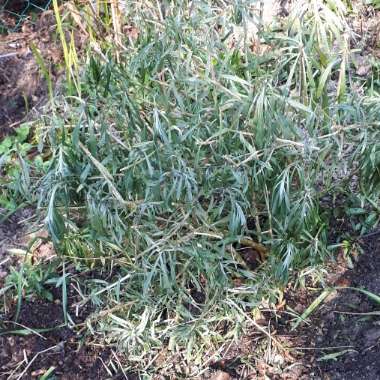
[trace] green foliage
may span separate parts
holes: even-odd
[[[31,130],[30,124],[26,123],[16,129],[14,135],[6,136],[0,143],[0,170],[1,174],[0,183],[0,207],[8,211],[14,211],[18,208],[23,206],[24,202],[33,202],[36,200],[35,193],[35,186],[37,184],[32,181],[36,178],[40,178],[43,174],[48,164],[48,160],[44,160],[40,154],[36,154],[36,150],[34,145],[28,142],[28,138]]]
[[[29,174],[29,168],[27,163],[24,159],[25,155],[30,151],[31,145],[26,141],[29,134],[29,126],[26,124],[17,129],[15,135],[5,137],[0,143],[0,169],[3,175],[0,180],[0,207],[4,208],[10,211],[16,208],[22,197],[26,197],[29,192],[30,181]]]
[[[22,297],[28,300],[36,295],[41,298],[51,301],[53,300],[53,295],[48,289],[49,279],[53,277],[55,269],[53,266],[44,266],[38,267],[28,263],[22,265],[21,270],[12,269],[6,280],[6,287],[8,287],[16,289],[18,294],[23,296],[18,298],[20,302]]]
[[[378,0],[366,0],[365,3],[372,6],[376,9],[379,9],[380,7],[380,1]]]
[[[248,3],[240,1],[222,8],[206,0],[193,7],[183,0],[165,5],[165,16],[147,5],[137,9],[127,5],[128,22],[139,27],[138,38],[125,40],[124,48],[116,52],[106,43],[107,50],[101,53],[98,46],[90,54],[81,80],[76,82],[78,97],[63,98],[40,139],[52,153],[51,163],[39,189],[40,204],[47,207],[46,223],[58,252],[90,266],[118,267],[118,275],[88,296],[96,304],[129,305],[98,320],[98,330],[105,331],[107,339],[129,353],[129,360],[148,365],[152,356],[168,343],[170,351],[186,348],[187,360],[192,361],[204,347],[237,335],[249,320],[248,314],[266,297],[273,303],[276,298],[273,289],[275,281],[288,279],[289,271],[318,263],[327,255],[329,224],[343,208],[334,200],[346,198],[353,209],[373,207],[369,226],[378,223],[379,160],[378,119],[379,115],[378,96],[359,97],[352,89],[349,78],[350,58],[350,31],[344,18],[345,6],[340,2],[304,1],[296,7],[285,30],[279,33],[263,33],[263,42],[269,52],[261,56],[252,51],[247,36],[248,25],[254,18]],[[253,239],[270,252],[263,271],[253,272],[239,257],[239,244],[242,239]],[[224,337],[217,326],[225,322],[233,324]],[[200,301],[193,295],[197,292],[202,294]]]

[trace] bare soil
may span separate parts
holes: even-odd
[[[47,100],[47,87],[39,66],[32,52],[31,46],[34,45],[39,51],[50,71],[51,78],[55,82],[59,75],[59,65],[62,60],[62,50],[55,35],[55,20],[52,11],[44,12],[34,23],[27,20],[23,23],[20,31],[6,35],[0,35],[0,138],[10,133],[22,122],[33,115],[32,111],[44,105]],[[16,21],[0,10],[0,21],[7,25],[12,25]]]
[[[109,374],[105,366],[112,354],[111,349],[98,346],[85,344],[85,338],[68,327],[64,325],[63,311],[60,292],[55,289],[49,289],[56,296],[52,302],[36,299],[22,304],[17,324],[14,323],[15,315],[15,309],[5,317],[0,335],[0,379],[29,379],[38,378],[46,373],[50,368],[54,368],[53,375],[59,379],[97,379],[120,378]],[[74,323],[79,324],[85,320],[91,310],[87,308],[82,310],[79,316],[74,318]],[[25,325],[31,333],[23,337],[19,331],[23,330]],[[75,299],[73,294],[70,298],[70,305]],[[71,313],[74,317],[76,313]]]
[[[365,295],[356,291],[347,289],[342,290],[313,317],[312,322],[315,334],[311,333],[305,340],[305,344],[309,343],[316,348],[317,355],[314,367],[321,371],[323,379],[338,380],[380,379],[380,305],[370,299]],[[360,255],[358,261],[353,269],[347,269],[342,276],[335,280],[337,286],[347,286],[364,289],[380,296],[380,231],[364,240],[363,245],[365,253]],[[338,347],[334,349],[325,349],[329,347]],[[332,354],[339,354],[335,359]]]
[[[53,367],[55,379],[72,380],[100,379],[98,380],[125,378],[115,370],[112,374],[106,368],[115,357],[110,348],[92,343],[83,333],[83,323],[93,310],[88,304],[77,310],[76,305],[81,299],[71,286],[68,291],[68,302],[67,309],[76,326],[76,330],[70,328],[65,324],[62,303],[62,289],[50,286],[46,289],[54,298],[50,301],[35,296],[22,301],[21,308],[17,319],[16,297],[10,298],[7,293],[7,299],[0,309],[0,380],[24,379],[38,379]],[[26,250],[30,237],[29,233],[30,221],[34,214],[34,210],[30,208],[25,208],[16,212],[0,224],[0,291],[6,285],[5,278],[10,272],[12,267],[19,267],[24,257],[10,254],[10,249]],[[29,253],[33,262],[37,261],[42,262],[46,265],[54,254],[54,250],[49,243],[43,243],[34,251]],[[130,374],[129,379],[135,379]],[[55,275],[61,276],[62,272]],[[91,272],[86,275],[91,276]]]
[[[380,380],[380,305],[358,291],[347,289],[342,289],[332,293],[307,320],[293,331],[294,311],[299,315],[318,297],[322,290],[307,282],[305,287],[297,288],[291,286],[286,290],[284,306],[274,313],[270,311],[263,312],[264,319],[260,322],[264,328],[270,326],[271,336],[283,347],[279,350],[273,343],[273,352],[263,351],[260,343],[263,339],[256,331],[246,335],[236,344],[231,346],[223,355],[222,359],[211,365],[211,374],[207,379],[217,380],[221,372],[229,379],[237,379],[306,380],[310,379],[321,380]],[[367,290],[380,296],[380,231],[375,231],[366,238],[360,241],[362,252],[358,255],[353,267],[340,255],[327,266],[328,275],[325,280],[328,287],[353,287]]]
[[[103,363],[108,363],[112,353],[111,349],[89,344],[84,336],[64,325],[63,310],[61,302],[62,295],[56,288],[48,289],[54,296],[52,302],[36,298],[23,303],[16,323],[16,303],[11,304],[10,311],[4,309],[0,311],[0,379],[37,379],[44,375],[50,368],[54,368],[53,374],[59,379],[96,379],[119,378],[119,374],[110,374]],[[33,117],[41,106],[47,102],[47,86],[31,48],[32,44],[39,50],[54,82],[59,81],[62,63],[62,50],[55,32],[55,19],[52,11],[41,13],[36,22],[25,21],[19,31],[8,35],[0,35],[0,141],[23,122]],[[25,249],[28,230],[24,222],[33,215],[33,209],[28,208],[15,212],[0,225],[0,290],[4,287],[6,277],[10,272],[10,267],[19,265],[19,258],[9,253],[9,249]],[[9,1],[6,11],[0,13],[0,22],[10,28],[15,25],[16,20],[9,16],[8,11],[17,12],[20,7],[25,7],[26,1]],[[73,321],[77,324],[83,322],[91,310],[85,308]],[[70,315],[76,315],[73,304],[77,299],[72,294],[69,298],[69,306]],[[79,49],[81,41],[79,35],[76,40]],[[20,330],[31,332],[25,336]],[[7,213],[1,211],[1,216]]]
[[[62,303],[62,289],[51,286],[45,289],[54,297],[51,301],[33,296],[27,300],[23,299],[18,317],[17,312],[16,297],[5,296],[0,309],[0,379],[18,380],[40,379],[49,369],[54,368],[53,374],[55,379],[69,380],[106,379],[122,379],[124,375],[116,370],[111,373],[106,368],[115,357],[110,347],[106,347],[90,342],[83,332],[84,323],[86,319],[93,311],[89,304],[77,309],[76,305],[81,299],[71,286],[68,291],[68,301],[67,310],[76,326],[76,330],[70,328],[65,324]],[[0,290],[6,286],[5,279],[10,272],[12,267],[19,267],[25,256],[10,254],[10,249],[19,249],[25,251],[30,240],[29,229],[35,211],[31,208],[25,208],[16,212],[0,224]],[[30,253],[32,261],[47,263],[56,256],[50,243],[43,243]],[[62,276],[62,272],[55,275]],[[136,379],[130,375],[129,379]],[[45,235],[39,232],[38,236]],[[86,274],[91,277],[91,273]]]
[[[47,86],[41,70],[32,51],[32,45],[40,52],[53,83],[57,83],[61,75],[63,64],[63,58],[62,49],[56,31],[56,24],[53,11],[46,11],[38,16],[37,20],[32,22],[28,17],[19,31],[13,33],[0,35],[0,137],[10,133],[25,120],[32,118],[33,112],[37,110],[47,102]],[[8,12],[0,10],[0,21],[11,28],[16,23],[16,19],[9,16]],[[82,41],[79,34],[75,34],[76,42],[79,48]]]
[[[65,324],[62,301],[62,289],[45,285],[46,290],[54,297],[51,301],[33,296],[22,300],[20,311],[17,317],[17,297],[10,297],[8,291],[0,310],[0,379],[38,379],[50,369],[54,369],[53,374],[55,379],[70,380],[100,379],[98,380],[124,378],[124,373],[119,374],[117,369],[112,372],[107,368],[116,357],[110,347],[105,347],[92,342],[83,334],[85,320],[94,311],[88,303],[78,309],[77,304],[81,299],[73,287],[68,287],[68,295],[67,310],[75,326],[75,330]],[[11,267],[20,267],[23,258],[9,253],[9,248],[19,248],[25,251],[29,237],[28,222],[33,215],[35,210],[27,208],[18,211],[0,225],[0,291],[6,285],[5,278],[10,272]],[[55,250],[48,243],[43,243],[37,250],[30,253],[32,261],[36,260],[43,261],[46,266]],[[55,273],[58,278],[63,273]],[[91,276],[91,272],[84,275]],[[130,379],[134,379],[131,374]]]

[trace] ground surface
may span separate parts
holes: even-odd
[[[324,378],[333,379],[380,379],[380,305],[372,301],[364,294],[351,290],[340,290],[338,295],[325,305],[312,320],[315,332],[314,339],[312,335],[309,341],[317,348],[318,357],[334,354],[341,354],[335,359],[320,361],[318,365],[324,375]],[[380,295],[380,234],[376,234],[364,240],[363,245],[365,253],[360,255],[358,261],[352,270],[348,269],[332,283],[341,286],[348,286],[365,289],[375,294]],[[326,350],[325,347],[338,347],[332,350]]]
[[[304,355],[304,364],[316,378],[341,380],[366,379],[380,379],[380,305],[372,301],[365,295],[354,290],[343,289],[333,293],[311,317],[309,324],[292,336],[293,342],[299,347],[305,348]],[[328,285],[336,287],[352,287],[365,289],[376,294],[380,294],[380,248],[378,235],[374,235],[362,241],[363,252],[358,258],[353,269],[349,269],[345,261],[341,260],[331,265],[327,281]],[[290,302],[301,310],[303,298],[296,296]],[[307,300],[310,296],[310,292],[303,297]],[[313,300],[317,294],[312,296]],[[285,321],[285,326],[289,325]]]
[[[288,313],[292,310],[301,314],[321,292],[310,285],[296,290],[290,288],[285,292],[286,308],[275,313],[264,312],[262,326],[272,325],[272,336],[285,350],[273,348],[275,353],[268,357],[257,355],[263,345],[263,335],[254,330],[223,353],[221,360],[210,364],[210,369],[202,379],[218,380],[223,379],[324,379],[329,380],[380,379],[380,306],[370,300],[367,296],[352,290],[340,290],[333,293],[311,316],[306,322],[293,332],[291,328],[294,318]],[[45,373],[49,368],[54,367],[56,376],[60,379],[96,379],[123,378],[123,374],[111,376],[106,369],[113,357],[112,349],[94,345],[86,345],[84,337],[67,327],[62,327],[63,317],[60,291],[50,289],[55,299],[51,302],[37,298],[22,304],[17,326],[13,322],[15,315],[15,304],[4,318],[4,328],[0,336],[0,379],[17,378],[26,369],[22,379],[29,379]],[[362,241],[363,252],[359,255],[353,269],[348,268],[347,261],[340,257],[330,264],[327,286],[349,286],[366,289],[380,295],[380,233],[370,236]],[[80,324],[92,313],[91,308],[84,308],[73,322]],[[6,331],[21,329],[20,326],[25,326],[38,332],[23,336]],[[73,291],[69,296],[69,307],[70,315],[75,316],[75,304],[78,300]],[[9,377],[14,372],[18,376]]]
[[[50,55],[52,61],[58,61],[60,58],[60,53],[58,48],[54,46],[51,35],[51,17],[47,16],[45,18],[41,18],[36,25],[29,23],[23,25],[23,29],[18,32],[7,35],[0,36],[0,136],[11,132],[13,128],[18,126],[26,117],[28,113],[45,102],[46,98],[46,88],[45,83],[40,73],[40,69],[34,57],[30,47],[32,43],[42,51],[44,56]]]
[[[344,380],[363,379],[373,380],[380,379],[380,307],[360,293],[350,290],[340,290],[335,293],[314,312],[307,322],[294,331],[290,330],[294,319],[290,312],[302,313],[322,291],[310,285],[305,288],[289,288],[285,294],[286,303],[282,310],[263,312],[262,326],[271,326],[271,333],[278,343],[273,343],[273,354],[260,357],[255,354],[262,349],[265,337],[256,331],[245,336],[222,354],[222,359],[210,364],[210,369],[203,379],[223,380],[234,379],[340,379]],[[60,379],[82,379],[135,378],[116,371],[110,374],[106,368],[113,359],[112,349],[88,344],[79,331],[60,326],[64,323],[60,292],[50,289],[54,297],[52,302],[35,298],[23,303],[21,307],[17,326],[14,322],[17,305],[11,304],[5,314],[1,315],[0,346],[0,379],[30,379],[37,378],[53,367],[55,376]],[[33,107],[43,104],[46,99],[46,87],[30,49],[30,42],[34,43],[49,61],[57,65],[61,59],[60,50],[52,36],[52,14],[47,12],[35,25],[25,24],[23,31],[0,37],[0,138],[9,133],[21,123]],[[346,261],[341,257],[329,267],[329,274],[326,281],[329,286],[349,286],[363,288],[380,295],[380,234],[376,233],[360,241],[364,252],[358,256],[353,268],[349,268]],[[31,216],[32,210],[26,209],[16,213],[0,225],[0,285],[4,286],[4,278],[9,272],[10,265],[17,265],[17,261],[7,252],[10,247],[25,248],[25,227],[23,222]],[[93,310],[84,307],[74,321],[79,324],[83,323]],[[74,305],[78,300],[74,293],[69,293],[69,310],[71,315],[76,315]],[[26,328],[30,329],[30,334],[23,336],[13,331]],[[56,74],[52,65],[52,75]],[[275,346],[281,343],[281,348]]]
[[[0,338],[0,379],[24,379],[37,378],[45,373],[54,366],[54,375],[61,379],[103,379],[108,378],[108,374],[102,362],[107,360],[111,354],[110,350],[101,348],[86,346],[82,344],[80,337],[67,327],[62,327],[63,319],[62,306],[60,302],[60,295],[56,294],[57,298],[52,302],[37,300],[23,303],[18,320],[19,326],[10,322],[15,315],[7,315],[6,330]],[[32,333],[27,336],[20,336],[16,333],[6,333],[7,329],[13,330],[20,329],[20,326],[26,326],[31,329],[45,329],[49,331],[38,333]],[[83,321],[86,315],[79,316],[74,322],[79,323]]]
[[[112,349],[86,343],[86,339],[78,331],[92,310],[88,304],[83,307],[77,312],[75,305],[79,300],[77,293],[71,287],[68,296],[68,311],[77,327],[75,331],[64,325],[61,289],[52,286],[47,289],[53,296],[51,301],[37,297],[32,297],[22,303],[19,315],[16,322],[16,312],[17,308],[14,299],[6,299],[0,312],[0,379],[38,379],[50,369],[54,368],[53,374],[59,379],[118,379],[117,370],[110,374],[106,367],[113,358]],[[25,257],[22,253],[26,251],[30,237],[30,220],[35,211],[29,207],[15,213],[4,222],[0,224],[0,290],[6,288],[5,278],[11,271],[12,267],[19,268]],[[44,243],[30,253],[32,260],[46,259],[50,260],[49,256],[54,256],[54,251],[49,243]],[[19,250],[20,254],[13,254],[14,249]],[[39,236],[44,234],[39,232]]]
[[[306,287],[294,289],[290,288],[285,292],[285,307],[275,313],[264,312],[263,326],[271,326],[272,337],[285,348],[276,350],[275,343],[272,351],[257,355],[260,349],[260,339],[255,332],[242,338],[238,343],[225,352],[223,358],[210,367],[219,370],[209,377],[216,380],[223,374],[226,379],[282,379],[293,380],[300,379],[341,380],[380,379],[380,305],[372,301],[365,295],[353,290],[346,289],[333,292],[306,321],[293,331],[294,313],[301,314],[322,292],[306,282]],[[349,268],[346,260],[340,255],[337,260],[329,264],[326,285],[333,287],[352,287],[365,289],[376,294],[380,294],[380,231],[375,231],[372,235],[360,242],[363,250],[353,268]]]
[[[111,377],[103,363],[109,363],[112,353],[111,349],[85,343],[85,337],[72,329],[63,326],[64,322],[61,290],[52,286],[47,289],[52,295],[52,301],[35,297],[23,301],[16,323],[16,305],[13,299],[5,300],[0,316],[0,379],[38,379],[51,368],[55,368],[53,374],[59,379],[106,379]],[[0,290],[6,288],[5,278],[11,271],[12,267],[19,267],[25,256],[21,253],[26,251],[28,243],[31,239],[29,226],[34,210],[29,207],[16,212],[0,225]],[[74,304],[79,300],[76,292],[71,289],[68,295],[69,312],[75,324],[80,325],[89,315],[91,310],[88,304],[77,313]],[[36,256],[41,255],[50,260],[45,254],[54,254],[51,244],[41,244],[36,251],[31,252],[32,260],[40,259]],[[120,377],[112,375],[113,380]],[[15,249],[20,254],[14,254]],[[24,336],[25,330],[28,334]],[[44,234],[39,232],[39,236]]]

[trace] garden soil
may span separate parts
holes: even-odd
[[[32,51],[32,46],[36,47],[44,59],[53,79],[57,77],[58,72],[55,68],[63,58],[59,44],[54,39],[54,16],[52,12],[46,12],[34,23],[26,21],[19,31],[10,34],[0,35],[0,138],[9,133],[33,115],[34,111],[46,103],[47,97],[47,87],[39,66]],[[15,21],[5,15],[0,16],[7,19],[2,23],[11,26]]]
[[[353,250],[355,263],[346,259],[342,251],[335,260],[330,262],[326,267],[328,275],[324,279],[326,288],[341,288],[332,292],[308,318],[295,329],[293,329],[296,316],[301,315],[320,295],[322,290],[314,287],[311,281],[307,281],[304,287],[289,285],[284,294],[284,302],[274,311],[263,311],[263,315],[259,323],[270,331],[272,342],[262,352],[259,344],[263,339],[268,341],[268,337],[258,337],[257,331],[252,331],[242,337],[238,343],[230,346],[222,355],[221,359],[211,365],[212,372],[206,378],[211,380],[226,379],[235,380],[239,379],[304,380],[380,380],[380,304],[372,300],[366,295],[350,288],[364,289],[380,296],[380,230],[372,233],[358,242],[358,250]]]

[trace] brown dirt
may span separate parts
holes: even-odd
[[[54,378],[63,380],[112,379],[122,379],[124,375],[114,371],[110,373],[106,368],[112,360],[115,366],[115,357],[110,348],[93,344],[83,335],[83,331],[76,331],[64,325],[61,288],[50,287],[46,289],[53,295],[53,301],[49,301],[33,297],[27,301],[23,300],[18,319],[15,324],[16,310],[16,301],[6,292],[6,300],[0,309],[0,379],[29,379],[37,379],[54,366]],[[9,274],[11,266],[17,267],[21,257],[9,254],[8,249],[13,248],[26,249],[31,236],[25,222],[33,216],[35,210],[28,208],[16,212],[0,225],[0,290],[4,287],[5,277]],[[78,316],[75,304],[80,300],[78,294],[70,286],[68,297],[68,312],[79,329],[92,311],[88,304],[79,309]],[[48,265],[51,254],[55,252],[48,243],[43,243],[30,253],[33,262],[38,261]],[[16,331],[31,329],[40,333],[31,333],[25,336]],[[38,236],[45,235],[40,230]],[[60,277],[63,273],[56,273]],[[132,375],[129,379],[136,379]]]
[[[106,367],[114,358],[111,349],[91,344],[81,335],[63,324],[63,311],[59,289],[53,288],[48,290],[54,295],[53,301],[34,299],[23,302],[17,323],[14,323],[16,306],[12,301],[9,313],[5,307],[0,312],[0,379],[29,379],[40,378],[50,368],[54,367],[53,376],[60,379],[118,379],[120,374],[109,372]],[[51,77],[55,83],[59,80],[62,63],[62,50],[55,31],[55,20],[52,10],[41,14],[35,23],[24,22],[20,31],[7,35],[0,35],[0,140],[26,120],[30,119],[47,100],[47,86],[31,49],[32,44],[37,47],[50,71]],[[33,210],[25,209],[17,212],[0,225],[0,289],[4,288],[4,280],[12,266],[18,266],[18,257],[9,254],[9,248],[26,248],[26,237],[27,231],[22,222],[32,216]],[[6,12],[0,12],[0,22],[11,27],[16,23]],[[74,320],[75,324],[83,322],[91,310],[85,308]],[[71,316],[76,316],[76,311],[72,304],[78,300],[72,293],[69,298],[69,311]],[[26,328],[37,330],[44,329],[39,333],[21,335],[13,330],[22,330]],[[80,35],[74,35],[79,50],[82,42]],[[40,259],[39,255],[46,256],[39,248],[35,259]],[[22,2],[10,1],[12,7]],[[5,215],[4,210],[0,210],[0,215]],[[46,248],[48,244],[43,244],[41,248]]]
[[[49,289],[57,295],[53,302],[49,302],[41,300],[35,300],[23,303],[18,320],[19,325],[12,323],[14,319],[14,313],[10,313],[4,320],[0,338],[0,379],[32,379],[41,376],[52,367],[56,368],[53,373],[59,379],[104,379],[110,378],[105,366],[111,358],[111,349],[83,344],[85,340],[68,327],[62,327],[64,322],[60,294],[54,289]],[[22,330],[24,326],[34,330],[47,329],[47,332],[33,333],[26,336],[22,336],[9,330]],[[89,311],[85,310],[80,316],[74,319],[75,323],[83,322]]]
[[[380,379],[380,305],[372,301],[365,295],[354,290],[344,289],[332,293],[309,318],[306,322],[293,331],[294,312],[300,315],[322,292],[309,280],[304,287],[290,287],[286,290],[284,304],[279,306],[275,313],[271,311],[263,311],[263,319],[257,322],[268,329],[276,342],[269,353],[268,342],[256,330],[242,338],[238,343],[231,346],[223,355],[222,359],[212,364],[211,371],[224,371],[233,379],[309,380],[375,380]],[[325,281],[329,287],[352,287],[365,289],[380,296],[380,229],[361,241],[361,252],[353,256],[357,259],[352,268],[341,252],[336,261],[330,263],[327,269],[328,275]],[[278,341],[283,348],[276,347]],[[212,375],[204,379],[213,379]]]
[[[30,10],[37,9],[39,9],[37,7],[44,9],[43,8],[50,2],[47,0],[34,0],[30,1],[26,0],[11,0],[9,1],[5,0],[4,11],[8,12],[12,14],[17,14],[21,13],[29,8],[33,8]]]
[[[0,138],[9,133],[30,115],[31,112],[46,103],[47,97],[47,87],[31,49],[32,44],[38,48],[45,62],[45,65],[50,68],[52,79],[55,82],[58,76],[56,67],[62,60],[62,55],[59,43],[55,36],[55,21],[53,13],[50,11],[42,14],[35,23],[27,22],[23,23],[21,31],[7,35],[0,35]],[[12,20],[4,14],[0,13],[0,21],[6,17],[6,23],[12,22]]]
[[[49,287],[45,289],[53,296],[52,302],[34,297],[23,300],[18,319],[16,325],[16,300],[7,292],[0,309],[0,379],[21,380],[37,379],[54,366],[53,374],[55,379],[69,380],[106,379],[122,379],[124,375],[114,371],[110,373],[106,368],[112,360],[115,366],[115,357],[110,348],[93,344],[83,335],[83,331],[76,331],[64,325],[61,288]],[[10,248],[17,248],[25,250],[30,240],[35,234],[30,235],[27,225],[30,226],[30,219],[34,214],[34,209],[26,208],[16,212],[0,225],[0,289],[4,289],[5,277],[9,274],[11,266],[18,267],[22,258],[8,253]],[[92,311],[88,304],[79,309],[78,316],[75,304],[80,300],[76,291],[70,286],[68,297],[68,312],[79,329]],[[54,251],[49,243],[41,243],[30,254],[33,262],[37,261],[47,266]],[[31,329],[40,333],[31,333],[25,336],[16,331]],[[38,231],[37,236],[44,236],[44,231]],[[56,273],[60,277],[63,273]]]
[[[310,331],[305,343],[314,345],[317,350],[316,358],[321,361],[315,363],[314,368],[318,368],[323,375],[322,379],[337,380],[341,379],[348,380],[380,379],[380,305],[371,300],[365,295],[353,290],[339,290],[336,297],[322,307],[312,319],[312,323],[315,327],[315,335]],[[380,296],[380,230],[379,233],[368,237],[363,243],[364,253],[360,255],[358,260],[353,269],[347,269],[333,284],[340,286],[347,286],[364,289]],[[321,360],[326,354],[340,353],[341,355],[334,359],[326,360]],[[326,351],[325,347],[342,347]]]

